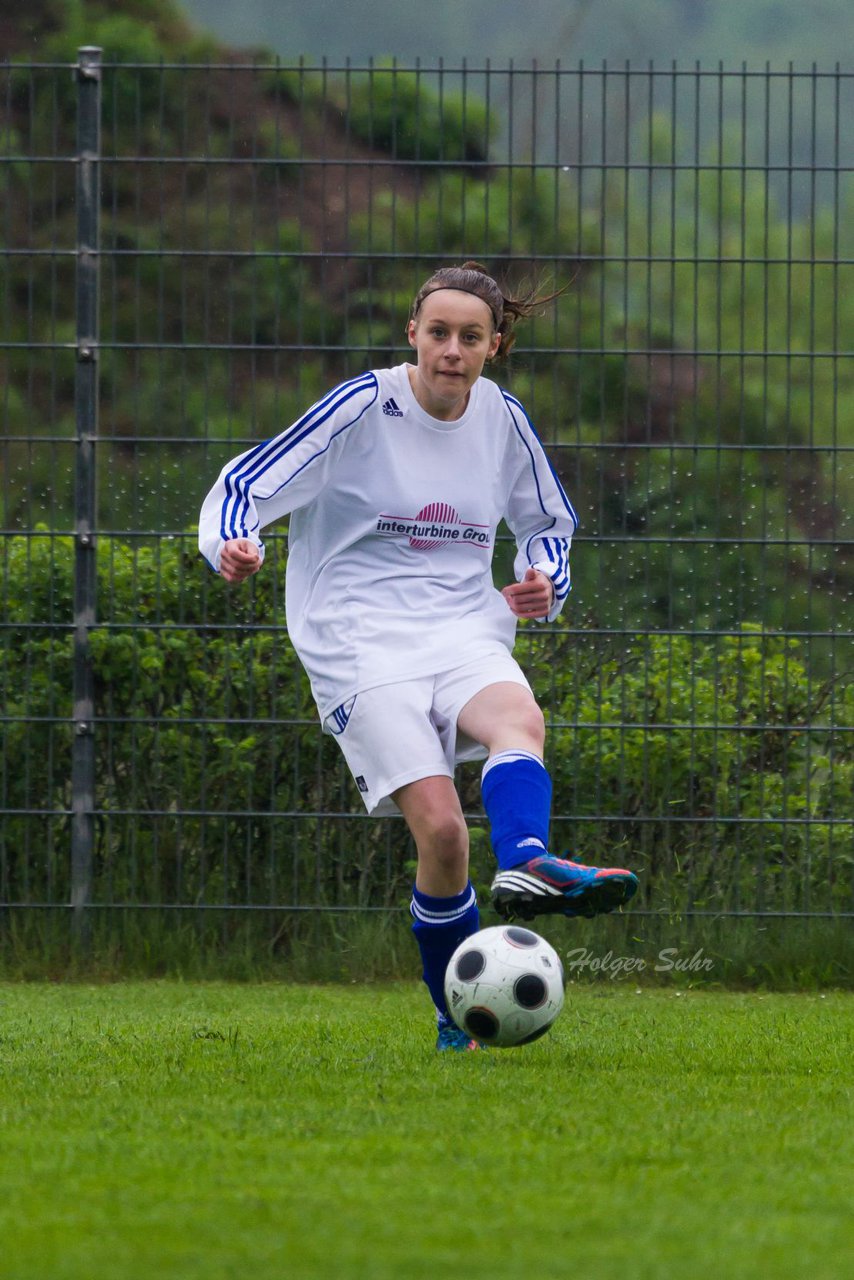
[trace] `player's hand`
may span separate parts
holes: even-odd
[[[525,619],[535,619],[544,617],[548,614],[554,599],[554,586],[552,580],[539,570],[529,567],[522,581],[502,588],[502,594],[515,616]]]
[[[259,551],[255,544],[245,537],[227,541],[222,548],[220,556],[220,574],[228,583],[239,583],[258,571],[262,563]]]

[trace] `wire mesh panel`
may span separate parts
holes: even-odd
[[[4,812],[0,832],[0,896],[4,901],[61,900],[69,895],[70,725],[71,679],[69,632],[72,612],[70,572],[56,572],[74,503],[74,319],[75,237],[63,231],[63,217],[74,205],[74,117],[61,109],[68,69],[61,79],[54,68],[6,68],[0,90],[3,106],[0,218],[3,226],[0,381],[4,547],[2,585],[2,714],[3,752],[0,761],[0,799]]]
[[[81,806],[72,760],[81,731],[73,671],[82,638],[94,685],[90,892],[95,904],[363,909],[395,907],[407,894],[414,856],[401,820],[368,821],[333,741],[323,735],[284,624],[285,527],[270,530],[264,573],[241,589],[228,589],[196,555],[194,521],[202,498],[225,460],[289,424],[345,376],[408,358],[404,327],[412,294],[437,264],[479,258],[500,280],[547,280],[567,291],[523,330],[504,380],[525,404],[580,515],[571,601],[555,626],[525,625],[517,648],[548,717],[555,851],[636,868],[643,883],[637,909],[655,912],[843,914],[851,911],[854,698],[851,671],[854,477],[854,283],[852,78],[844,73],[657,69],[233,65],[104,65],[100,70],[98,411],[91,433],[80,429],[79,288],[88,253],[80,233],[80,79],[66,66],[7,66],[0,71],[2,212],[3,724],[0,900],[18,906],[71,901],[70,827]],[[81,451],[91,442],[96,456],[92,617],[80,609]],[[489,853],[475,772],[460,778],[479,878],[489,877]],[[495,561],[498,585],[511,575],[513,544],[504,536]]]

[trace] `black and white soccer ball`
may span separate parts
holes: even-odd
[[[503,925],[482,930],[465,939],[450,958],[445,977],[445,993],[449,1011],[457,1026],[478,1042],[491,1047],[511,1047],[530,1043],[546,1033],[561,1011],[564,1000],[564,975],[559,955],[549,943],[531,930],[513,925]]]

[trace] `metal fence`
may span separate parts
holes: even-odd
[[[332,742],[322,736],[283,623],[284,528],[273,530],[264,574],[239,592],[225,589],[196,556],[193,524],[202,497],[226,458],[280,429],[343,376],[407,358],[403,329],[410,297],[435,264],[473,256],[510,280],[547,278],[570,290],[522,333],[507,379],[525,403],[580,514],[571,603],[555,627],[525,627],[518,648],[548,717],[556,850],[637,867],[643,880],[635,911],[721,915],[852,915],[854,751],[851,673],[854,477],[854,199],[853,76],[836,71],[552,67],[498,68],[108,64],[84,48],[77,64],[0,66],[2,477],[0,903],[6,910],[70,905],[79,919],[91,909],[390,910],[407,898],[413,854],[401,820],[369,821]],[[488,882],[490,861],[475,772],[460,776],[478,882]],[[511,547],[500,541],[495,576],[508,574]]]

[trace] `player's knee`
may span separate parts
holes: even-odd
[[[445,871],[452,871],[467,866],[469,847],[468,831],[462,813],[444,812],[439,811],[428,814],[423,822],[419,842],[419,854],[427,857],[438,867]]]
[[[542,753],[545,741],[545,722],[543,714],[538,704],[533,698],[514,709],[512,728],[514,733],[518,736],[520,747]]]

